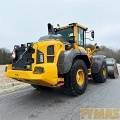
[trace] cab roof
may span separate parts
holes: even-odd
[[[88,28],[75,22],[73,23],[71,23],[65,26],[62,26],[61,28],[61,26],[55,29],[63,29],[73,26],[77,26],[85,30],[85,32]]]

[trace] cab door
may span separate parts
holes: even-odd
[[[77,45],[80,46],[84,47],[85,43],[84,42],[84,29],[83,29],[79,27],[77,27],[78,36],[77,39],[78,37]]]

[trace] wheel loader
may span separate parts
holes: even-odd
[[[77,96],[83,94],[87,88],[88,80],[92,80],[96,82],[102,83],[106,82],[107,77],[108,75],[108,71],[109,71],[107,66],[106,57],[102,55],[98,55],[94,56],[92,54],[98,50],[98,48],[97,44],[94,45],[94,49],[92,51],[91,49],[86,47],[86,40],[90,38],[86,38],[86,34],[91,34],[91,38],[92,39],[94,39],[94,32],[93,30],[89,32],[87,30],[88,28],[77,23],[72,23],[62,27],[59,25],[55,28],[51,25],[53,24],[48,23],[48,35],[40,37],[40,39],[34,43],[32,42],[26,43],[28,44],[15,45],[14,48],[12,56],[12,64],[10,64],[6,65],[5,72],[5,76],[15,79],[15,80],[31,84],[34,88],[39,89],[43,89],[57,87],[61,87],[64,93],[68,94],[69,95]],[[113,66],[116,66],[116,63],[112,63]]]

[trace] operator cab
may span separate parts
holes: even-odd
[[[64,42],[69,42],[69,38],[73,36],[74,36],[75,41],[78,46],[80,46],[84,47],[85,43],[84,39],[85,41],[85,32],[87,29],[87,28],[83,26],[76,23],[72,23],[70,24],[69,25],[64,27],[54,28],[55,34],[63,38]]]
[[[75,43],[79,46],[85,47],[86,42],[87,41],[85,40],[90,38],[86,38],[86,33],[90,33],[88,32],[86,32],[88,28],[81,25],[77,23],[72,23],[66,26],[62,27],[59,26],[58,28],[54,28],[49,22],[48,24],[48,34],[49,35],[40,37],[39,41],[44,41],[53,39],[55,40],[59,40],[64,43],[67,44]],[[94,40],[94,31],[89,31],[91,32],[91,36]]]

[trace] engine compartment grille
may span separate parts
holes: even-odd
[[[21,47],[16,46],[14,47],[15,57],[12,61],[12,69],[15,70],[31,70],[31,64],[34,63],[34,59],[32,58],[32,54],[36,51],[31,47],[33,46],[29,46],[21,45]]]

